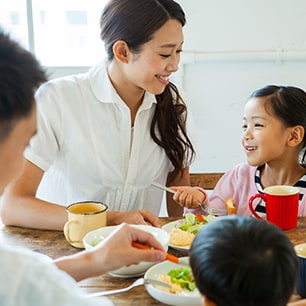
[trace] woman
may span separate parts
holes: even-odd
[[[176,87],[169,80],[172,73],[177,71],[184,39],[182,29],[185,23],[185,16],[183,10],[175,1],[169,0],[112,0],[107,3],[102,13],[100,24],[101,28],[101,37],[105,45],[107,56],[107,63],[101,63],[91,69],[88,73],[50,81],[42,86],[37,93],[38,111],[38,132],[26,153],[27,160],[21,177],[8,187],[3,197],[2,218],[5,224],[38,228],[61,229],[66,221],[65,206],[75,201],[88,200],[97,200],[105,202],[110,210],[107,217],[108,224],[118,224],[123,221],[131,223],[150,223],[159,227],[158,215],[162,200],[162,192],[150,185],[153,180],[162,184],[181,185],[189,185],[189,172],[188,167],[192,161],[195,153],[186,129],[187,112],[185,105]],[[167,200],[168,215],[182,215],[182,209],[171,197]]]

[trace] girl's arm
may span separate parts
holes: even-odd
[[[190,180],[189,169],[185,167],[184,173],[182,177],[171,182],[168,181],[168,186],[171,186],[171,189],[175,190],[176,192],[174,195],[169,193],[167,194],[168,204],[168,214],[169,212],[169,205],[171,202],[171,207],[177,211],[178,211],[178,207],[197,208],[200,206],[198,205],[207,202],[208,196],[205,190],[199,187],[190,187]],[[184,213],[182,208],[179,210],[180,216]]]

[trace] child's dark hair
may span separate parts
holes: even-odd
[[[177,20],[183,27],[186,22],[184,11],[178,3],[172,0],[109,0],[102,13],[100,20],[100,36],[104,43],[108,60],[112,60],[114,56],[112,47],[116,41],[121,40],[125,41],[132,52],[136,53],[140,52],[144,44],[152,39],[155,32],[163,26],[168,21],[172,19]],[[157,103],[150,130],[151,136],[156,143],[164,149],[174,168],[173,172],[170,179],[178,176],[189,161],[193,159],[195,153],[191,142],[186,133],[186,125],[187,111],[186,106],[174,84],[170,82],[166,87],[163,93],[156,95]]]
[[[269,85],[257,90],[252,93],[251,97],[266,97],[268,98],[265,103],[266,111],[270,113],[280,119],[286,127],[292,127],[297,125],[301,125],[304,129],[304,136],[302,144],[302,152],[301,164],[306,168],[305,152],[306,154],[305,146],[306,148],[306,92],[299,88],[291,86],[283,86]]]
[[[298,259],[289,238],[277,227],[270,223],[247,217],[235,215],[235,216],[220,217],[202,228],[196,236],[190,251],[190,262],[198,289],[206,297],[218,306],[285,306],[293,292],[296,280],[298,268]]]
[[[9,134],[17,120],[27,117],[31,112],[35,103],[34,98],[35,91],[40,84],[46,80],[45,73],[37,61],[31,53],[24,49],[17,43],[10,38],[9,35],[0,28],[0,140],[3,140]]]

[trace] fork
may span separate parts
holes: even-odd
[[[168,284],[161,281],[155,280],[156,279],[139,278],[130,285],[128,287],[117,289],[100,292],[96,292],[88,294],[87,293],[87,297],[96,297],[103,296],[120,293],[128,291],[133,288],[142,285],[149,284],[153,284],[157,285],[162,286],[168,289],[171,289],[171,285]]]
[[[152,183],[151,181],[151,185],[155,187],[174,194],[177,192],[172,189],[166,186],[165,186],[153,181]]]
[[[218,216],[223,216],[228,214],[228,210],[227,209],[209,208],[205,205],[203,204],[199,204],[199,206],[203,212],[204,212],[211,215]]]

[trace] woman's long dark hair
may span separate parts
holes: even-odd
[[[303,126],[304,130],[304,137],[302,143],[302,150],[305,150],[302,154],[301,163],[306,168],[306,162],[305,158],[306,150],[305,151],[306,143],[306,95],[305,91],[299,88],[291,86],[284,86],[268,85],[255,91],[251,95],[251,97],[269,97],[266,102],[266,110],[274,115],[281,120],[286,127],[292,127],[298,125]]]
[[[115,42],[119,40],[124,40],[127,44],[132,52],[136,53],[140,52],[143,45],[152,39],[155,32],[165,24],[168,20],[173,19],[177,20],[184,26],[186,22],[184,13],[180,5],[172,0],[110,0],[106,5],[102,13],[100,24],[101,31],[100,36],[104,43],[108,60],[112,60],[114,56],[112,48]],[[150,130],[151,136],[156,143],[164,149],[175,170],[171,174],[170,180],[183,173],[182,171],[194,157],[195,152],[186,130],[187,108],[175,85],[170,82],[166,87],[163,93],[156,95],[157,103]]]
[[[162,147],[163,147],[168,157],[172,163],[175,169],[170,178],[175,178],[184,167],[184,161],[193,159],[194,150],[191,142],[186,133],[186,122],[187,110],[186,106],[182,100],[175,85],[170,82],[162,94],[156,96],[158,103],[152,120],[151,129],[151,136],[156,143]],[[160,134],[160,140],[155,132],[155,126],[157,126]],[[175,103],[173,103],[173,91],[176,97]],[[188,155],[189,149],[191,149],[191,155]]]

